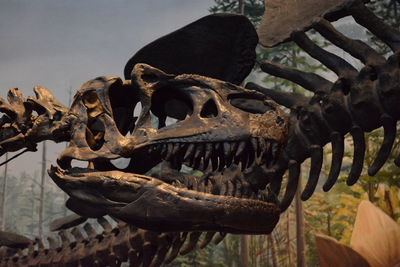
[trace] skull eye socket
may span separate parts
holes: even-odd
[[[165,122],[169,117],[169,121],[179,121],[184,120],[188,117],[192,115],[193,111],[193,106],[192,102],[189,97],[182,92],[176,89],[172,88],[164,88],[154,93],[152,97],[151,112],[158,118],[159,122],[159,128],[163,127],[165,126]]]
[[[208,118],[217,117],[218,115],[218,110],[214,100],[213,99],[209,99],[204,105],[200,113],[200,117],[204,118]]]
[[[228,97],[229,103],[233,106],[246,112],[252,113],[255,114],[263,114],[271,110],[275,110],[275,107],[271,106],[268,102],[266,102],[263,100],[255,97],[255,96],[243,94],[234,94],[236,95],[231,95]]]
[[[111,105],[114,120],[121,134],[125,136],[134,129],[135,123],[137,118],[134,113],[135,108],[140,104],[139,99],[139,93],[136,88],[128,84],[115,83],[109,87],[109,98]]]

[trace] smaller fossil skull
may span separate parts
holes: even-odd
[[[87,82],[78,90],[70,110],[77,118],[73,126],[70,146],[59,156],[58,163],[63,170],[53,166],[49,174],[59,186],[71,196],[68,206],[79,214],[94,217],[109,214],[142,228],[160,231],[220,231],[238,233],[269,233],[279,220],[279,210],[276,203],[267,201],[257,193],[265,189],[269,181],[262,176],[253,191],[253,198],[244,195],[246,181],[240,185],[235,180],[227,181],[236,188],[227,195],[223,195],[221,190],[214,190],[210,180],[199,181],[204,189],[200,190],[195,186],[183,188],[170,179],[154,178],[142,175],[162,161],[168,161],[174,169],[180,170],[182,165],[209,172],[222,172],[233,164],[245,169],[257,165],[272,166],[286,138],[287,130],[286,117],[277,104],[260,93],[225,82],[201,76],[185,74],[177,76],[171,75],[145,64],[137,64],[133,69],[131,81],[123,81],[117,77],[100,77]],[[131,161],[125,169],[118,169],[112,163],[112,159],[127,158]],[[90,162],[88,168],[71,168],[72,159]],[[142,108],[139,119],[133,117],[134,108],[140,101]],[[173,118],[175,122],[171,124],[169,118]]]

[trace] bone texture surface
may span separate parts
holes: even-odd
[[[129,266],[158,266],[172,262],[179,255],[186,254],[199,247],[203,248],[210,242],[219,242],[225,237],[213,232],[205,233],[196,232],[190,233],[169,232],[169,233],[154,232],[136,228],[121,221],[116,222],[110,218],[100,218],[95,222],[88,222],[80,226],[58,232],[58,238],[48,238],[46,243],[44,240],[37,238],[32,242],[25,244],[25,248],[13,248],[10,246],[3,246],[1,249],[0,266],[120,266],[124,263],[129,263]]]
[[[77,92],[69,109],[63,106],[43,87],[35,87],[36,98],[24,99],[17,89],[10,89],[8,101],[0,100],[0,110],[5,114],[0,120],[0,154],[23,149],[34,152],[36,143],[45,140],[70,143],[48,172],[55,183],[70,196],[66,207],[85,218],[96,218],[105,231],[98,233],[89,226],[60,232],[61,246],[49,239],[50,248],[45,248],[40,240],[30,246],[26,255],[19,249],[15,255],[8,251],[7,263],[30,261],[34,265],[49,266],[58,263],[62,265],[116,265],[129,260],[131,265],[159,265],[173,260],[179,253],[184,254],[211,241],[215,233],[222,233],[215,238],[220,242],[226,233],[241,234],[269,234],[278,222],[280,214],[289,207],[297,190],[301,163],[311,157],[309,178],[301,197],[305,201],[314,193],[321,171],[324,145],[331,142],[333,152],[331,168],[323,190],[330,190],[339,176],[344,155],[344,135],[350,133],[353,139],[354,156],[347,182],[350,186],[358,180],[364,164],[365,146],[364,133],[383,127],[384,135],[381,147],[368,171],[370,175],[375,175],[389,158],[396,135],[396,126],[400,116],[400,33],[384,23],[366,8],[362,1],[327,1],[322,4],[311,1],[271,1],[284,16],[270,18],[283,27],[274,40],[267,40],[266,45],[274,45],[289,39],[337,75],[337,81],[331,82],[314,73],[308,73],[266,61],[260,65],[264,72],[296,83],[313,93],[312,97],[272,90],[250,83],[246,88],[239,86],[254,64],[255,32],[245,17],[231,15],[209,16],[156,41],[134,55],[125,67],[125,80],[114,76],[94,78],[85,83]],[[212,66],[203,65],[203,53],[198,54],[190,64],[164,53],[153,53],[152,48],[160,49],[180,38],[189,38],[191,43],[206,51],[218,47],[227,47],[224,56],[236,56],[238,60],[210,60]],[[348,14],[392,49],[392,54],[385,58],[363,42],[346,37],[331,26],[331,21]],[[343,59],[316,45],[305,33],[311,27],[332,43],[364,63],[360,72]],[[206,36],[189,33],[220,26],[210,32],[219,34],[227,31],[227,41],[236,43],[233,47],[218,43],[204,42]],[[284,174],[288,170],[288,179],[283,199],[279,199]],[[107,214],[118,220],[118,227],[114,228],[103,218]],[[77,226],[83,220],[69,217],[69,227]],[[308,13],[297,13],[288,7],[288,3],[298,3],[293,6]],[[87,168],[74,167],[74,160],[86,162]],[[55,229],[62,229],[66,223],[62,220],[54,224]],[[187,170],[200,170],[203,175],[189,175]],[[139,102],[142,108],[138,117],[133,113]],[[289,115],[281,110],[279,104],[289,109]],[[244,27],[230,27],[238,21]],[[126,166],[117,165],[118,160],[126,162]],[[175,66],[187,66],[187,72]],[[160,172],[155,171],[160,166],[164,166]],[[400,166],[400,156],[395,163]],[[72,243],[68,233],[74,236]]]
[[[359,179],[363,167],[366,147],[364,133],[383,127],[384,131],[384,137],[381,146],[368,170],[369,176],[374,176],[382,167],[390,155],[396,136],[396,126],[400,116],[399,104],[400,100],[399,76],[400,72],[400,32],[384,23],[369,10],[362,1],[353,1],[351,5],[345,5],[338,14],[352,16],[356,22],[367,29],[391,49],[392,53],[386,58],[362,41],[350,39],[335,29],[328,19],[315,15],[310,27],[319,33],[334,45],[342,49],[363,63],[364,67],[359,71],[346,61],[316,45],[303,30],[287,29],[286,33],[290,34],[290,39],[309,55],[319,61],[339,77],[335,82],[331,82],[314,73],[309,73],[283,66],[274,62],[265,61],[261,63],[261,69],[267,73],[293,82],[312,92],[314,97],[306,97],[291,93],[274,91],[254,84],[248,84],[247,87],[262,92],[291,110],[289,121],[289,139],[281,160],[271,171],[279,177],[284,170],[289,170],[289,181],[284,198],[280,204],[281,210],[285,210],[290,204],[296,191],[300,165],[306,158],[311,158],[311,166],[308,180],[302,195],[302,200],[307,200],[315,190],[320,175],[323,158],[323,147],[328,143],[332,143],[332,154],[331,169],[323,187],[324,191],[329,191],[335,183],[339,175],[344,155],[344,137],[348,132],[352,136],[354,153],[351,168],[347,180],[347,185],[353,185]],[[396,166],[400,166],[400,155],[395,161]]]

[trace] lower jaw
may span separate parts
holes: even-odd
[[[268,234],[273,230],[279,219],[280,212],[275,204],[257,200],[239,198],[227,196],[221,196],[199,192],[182,188],[178,188],[154,178],[118,171],[98,172],[94,170],[81,171],[77,174],[65,172],[53,167],[50,171],[50,175],[56,183],[62,186],[63,183],[72,183],[77,182],[84,185],[89,189],[97,188],[97,193],[114,203],[127,203],[126,199],[122,200],[117,194],[111,195],[108,189],[99,187],[99,183],[112,183],[117,184],[127,192],[126,188],[134,185],[132,197],[128,204],[104,207],[107,213],[138,227],[155,231],[217,231],[240,234]],[[64,189],[70,196],[74,197],[74,192]],[[91,187],[90,183],[97,185]]]

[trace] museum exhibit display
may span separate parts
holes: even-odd
[[[368,176],[374,176],[387,163],[396,139],[397,124],[400,117],[400,32],[382,21],[361,0],[299,1],[273,1],[265,0],[265,12],[257,30],[247,17],[235,14],[216,14],[208,15],[146,45],[129,59],[124,69],[124,79],[116,76],[101,76],[85,82],[75,93],[70,106],[64,105],[53,96],[49,88],[34,86],[35,96],[24,97],[20,90],[13,88],[8,91],[7,100],[0,98],[0,155],[10,152],[35,152],[40,142],[48,140],[68,144],[48,170],[48,174],[56,185],[68,194],[67,208],[76,214],[54,221],[51,229],[58,232],[61,242],[50,237],[45,243],[39,238],[34,240],[7,232],[0,232],[0,243],[3,247],[0,257],[0,266],[120,266],[123,262],[133,266],[158,266],[172,262],[178,256],[223,240],[226,234],[264,235],[272,232],[298,192],[301,164],[311,158],[307,180],[300,198],[306,202],[313,194],[320,179],[326,145],[331,144],[331,165],[322,189],[327,192],[337,183],[347,148],[353,149],[351,167],[346,172],[348,186],[356,184],[365,165],[366,143],[364,134],[383,127],[384,136],[379,148],[368,168]],[[278,47],[290,42],[336,74],[336,81],[328,80],[318,73],[305,71],[273,61],[256,59],[257,44],[267,47]],[[392,51],[387,58],[365,42],[349,38],[335,28],[332,22],[349,16],[385,44]],[[265,73],[297,84],[308,91],[308,95],[270,89],[265,84],[245,81],[256,64]],[[317,32],[325,39],[363,63],[364,67],[357,69],[343,58],[323,48],[309,37],[308,31]],[[126,168],[117,168],[112,162],[119,159],[130,159]],[[202,176],[193,176],[183,169],[200,170]],[[140,104],[142,108],[139,116],[133,116],[135,108]],[[345,145],[346,134],[351,134],[352,145]],[[87,167],[73,166],[75,161],[85,162]],[[320,237],[320,246],[333,242]],[[395,165],[400,168],[400,155],[396,155]]]

